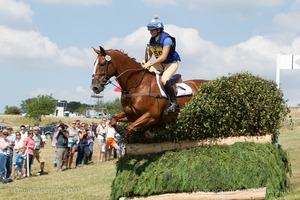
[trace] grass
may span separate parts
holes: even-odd
[[[300,152],[300,129],[299,125],[291,129],[288,126],[281,129],[281,133],[279,138],[279,142],[282,146],[288,153],[292,167],[292,176],[290,180],[291,181],[292,189],[287,195],[283,197],[277,199],[284,200],[299,200],[300,198],[300,156],[299,158]]]
[[[79,168],[74,168],[58,173],[53,165],[53,160],[54,150],[49,140],[46,144],[43,155],[45,160],[45,171],[49,172],[49,175],[37,176],[16,180],[13,183],[0,185],[0,189],[1,197],[5,199],[42,199],[46,200],[55,199],[109,199],[111,190],[110,187],[115,175],[115,161],[113,160],[106,162],[97,162],[86,165]],[[39,164],[35,160],[32,166],[32,174],[35,175],[39,170]],[[98,152],[96,144],[94,147],[94,152]],[[94,162],[97,160],[95,153],[93,157]],[[76,160],[76,153],[75,158]]]
[[[51,145],[50,140],[46,144],[44,151],[44,158],[46,161],[45,171],[49,172],[49,175],[39,176],[17,180],[10,184],[0,185],[1,199],[42,199],[46,200],[55,199],[98,199],[105,200],[110,198],[111,189],[111,185],[116,173],[115,164],[114,160],[111,161],[98,163],[99,162],[92,163],[86,166],[57,173],[53,165],[53,157],[54,151]],[[292,164],[292,168],[293,174],[291,178],[292,190],[283,197],[276,199],[285,200],[296,200],[300,199],[300,161],[299,157],[300,153],[300,126],[295,126],[292,131],[289,127],[282,127],[279,142],[282,146],[289,154],[290,160]],[[28,124],[33,125],[29,122],[23,121],[24,119],[18,116],[12,117],[5,117],[4,115],[0,115],[0,124],[11,125],[9,126],[17,127],[21,124]],[[33,175],[39,171],[39,164],[35,161],[32,167]],[[96,161],[97,146],[95,143],[93,160]],[[45,125],[48,123],[42,122],[41,125]],[[67,120],[72,120],[71,118],[67,118]],[[53,121],[58,121],[57,119],[53,119]],[[64,120],[63,118],[59,120]]]
[[[7,125],[11,126],[15,129],[13,130],[19,130],[20,125],[27,125],[34,126],[34,120],[29,118],[18,115],[0,115],[0,125]],[[64,117],[42,117],[42,120],[40,124],[38,125],[43,126],[53,124],[57,124],[63,122],[69,124],[71,124],[72,121],[78,119],[78,118],[74,118],[72,117],[68,118]],[[100,123],[100,119],[80,118],[79,119],[83,122],[87,123],[91,123],[94,122]]]

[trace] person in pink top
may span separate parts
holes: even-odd
[[[31,167],[34,153],[35,143],[33,139],[32,140],[33,136],[33,131],[31,130],[29,131],[28,132],[28,137],[24,139],[23,143],[23,147],[27,148],[27,152],[29,159],[29,172],[31,171]],[[27,175],[27,160],[24,164],[25,174],[24,172],[24,177],[28,176]]]

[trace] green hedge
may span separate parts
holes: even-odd
[[[227,191],[256,188],[267,187],[267,196],[280,196],[289,189],[290,184],[287,174],[291,172],[290,164],[286,154],[280,147],[277,149],[270,144],[259,144],[244,142],[232,145],[212,146],[206,146],[180,151],[170,151],[164,153],[130,157],[128,156],[122,157],[117,164],[117,173],[112,185],[111,199],[117,199],[121,197],[140,196],[148,196],[157,194],[170,193],[193,192],[202,191],[206,192]]]
[[[283,94],[281,90],[277,88],[275,82],[247,73],[238,73],[227,77],[223,77],[209,81],[201,85],[197,94],[193,96],[192,100],[186,104],[184,108],[180,110],[178,118],[172,123],[162,127],[151,127],[150,131],[154,133],[154,137],[150,139],[144,137],[144,132],[148,129],[141,129],[133,138],[129,138],[129,143],[141,142],[145,143],[171,141],[203,139],[214,137],[242,136],[252,136],[270,134],[274,134],[277,128],[279,128],[282,121],[288,112],[286,101],[283,98]]]

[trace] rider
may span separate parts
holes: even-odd
[[[175,38],[169,35],[168,33],[164,32],[164,26],[161,20],[159,20],[157,16],[153,16],[155,17],[148,23],[147,27],[150,32],[151,36],[146,52],[145,59],[142,64],[142,67],[151,71],[158,71],[163,72],[162,77],[162,82],[168,95],[171,105],[167,108],[167,112],[175,112],[179,110],[179,105],[178,105],[175,92],[169,80],[174,75],[178,68],[178,61],[181,61],[179,54],[175,51],[176,43]],[[151,62],[147,62],[152,56],[153,53],[156,59]]]

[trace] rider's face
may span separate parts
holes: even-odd
[[[152,37],[156,37],[158,33],[158,32],[157,28],[156,30],[150,30],[150,33]]]

